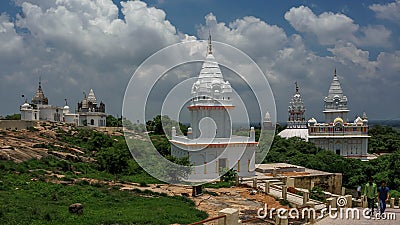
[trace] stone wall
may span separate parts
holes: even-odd
[[[0,120],[0,129],[7,130],[5,129],[16,130],[16,129],[19,130],[26,129],[29,127],[33,127],[37,126],[37,121],[31,121],[13,120]]]
[[[341,194],[342,182],[342,174],[338,173],[332,173],[334,174],[320,175],[310,175],[298,177],[293,177],[294,179],[294,183],[295,187],[307,189],[311,189],[313,186],[317,186],[321,187],[324,191],[330,192],[336,194]]]

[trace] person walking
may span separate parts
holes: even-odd
[[[386,182],[382,180],[381,185],[378,189],[378,198],[380,207],[380,211],[382,215],[385,211],[386,207],[386,202],[389,200],[390,196],[390,191],[388,187],[386,187]]]
[[[376,196],[377,198],[377,185],[373,182],[373,178],[371,176],[369,179],[369,182],[365,185],[364,190],[364,195],[367,197],[368,207],[370,210],[370,215],[373,215],[374,208],[375,206],[375,201],[374,203]]]

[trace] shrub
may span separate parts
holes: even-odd
[[[139,183],[139,186],[142,187],[148,187],[150,186],[145,183],[147,182],[143,182],[143,181]]]
[[[310,198],[318,201],[325,202],[326,202],[326,199],[325,194],[322,189],[322,188],[318,186],[314,186],[311,190],[310,193]]]

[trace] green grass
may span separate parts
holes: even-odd
[[[115,175],[105,171],[99,171],[95,164],[91,163],[79,162],[72,162],[64,160],[61,160],[51,156],[40,159],[33,159],[20,163],[14,163],[10,161],[0,161],[0,170],[9,171],[15,171],[21,173],[37,174],[38,173],[42,175],[46,174],[45,170],[64,175],[68,178],[79,178],[83,177],[107,181],[116,181],[138,183],[154,184],[164,183],[154,178],[142,170],[137,171],[127,175],[119,174]],[[79,172],[79,174],[75,174],[72,172]]]
[[[183,197],[170,197],[149,191],[120,191],[105,185],[90,185],[86,182],[82,182],[75,185],[67,185],[48,183],[40,180],[32,181],[30,174],[25,174],[7,173],[3,172],[0,178],[0,197],[1,201],[0,212],[0,224],[118,224],[157,224],[188,223],[201,220],[207,217],[206,213],[195,209],[193,201]],[[83,215],[75,215],[68,212],[68,206],[74,203],[81,203],[84,207],[84,211]]]

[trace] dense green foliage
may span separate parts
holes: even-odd
[[[158,115],[152,120],[150,120],[146,122],[146,127],[148,132],[149,131],[153,134],[158,135],[162,135],[166,134],[169,136],[171,135],[171,131],[172,127],[176,127],[177,133],[179,135],[186,135],[188,127],[178,122],[171,119],[167,116],[164,116]]]
[[[399,150],[400,150],[400,131],[392,127],[386,126],[377,125],[369,129],[369,134],[371,137],[369,140],[369,151],[370,153],[381,152],[393,152]]]
[[[159,135],[157,134],[153,134],[149,136],[154,146],[161,155],[165,157],[171,155],[171,145],[168,138],[163,134]]]
[[[88,129],[79,129],[75,132],[64,132],[60,131],[58,135],[61,140],[74,146],[78,146],[84,149],[87,156],[93,157],[97,161],[94,163],[81,163],[85,164],[85,168],[89,167],[93,169],[93,174],[89,175],[95,176],[97,175],[104,178],[111,178],[115,179],[115,176],[124,181],[154,183],[159,183],[159,181],[149,175],[136,163],[131,154],[123,136],[110,136],[103,133]]]
[[[11,114],[13,115],[8,115],[3,118],[6,120],[20,120],[21,118],[21,114]]]
[[[144,124],[136,123],[135,124],[133,123],[129,120],[125,118],[124,118],[122,122],[124,127],[129,130],[139,132],[141,133],[146,131],[146,126]]]
[[[310,198],[318,201],[325,202],[326,202],[326,198],[325,193],[324,193],[322,188],[318,186],[315,186],[311,189],[310,194]]]
[[[106,126],[109,127],[122,127],[122,118],[115,118],[114,116],[110,115],[109,114],[106,118]]]

